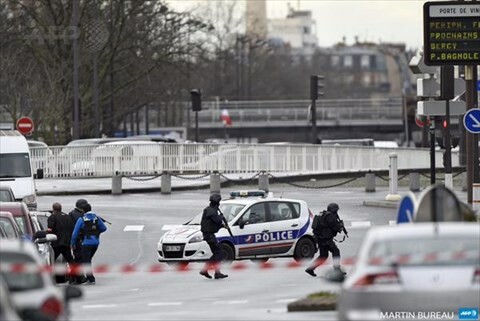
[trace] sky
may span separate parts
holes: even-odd
[[[317,36],[320,47],[328,47],[342,41],[345,36],[347,44],[353,44],[356,35],[360,41],[405,43],[409,49],[420,48],[423,44],[423,4],[428,1],[422,0],[267,0],[267,18],[285,18],[288,12],[288,3],[295,9],[310,10],[317,24]],[[168,0],[174,7],[183,10],[196,5],[203,0]],[[211,1],[222,1],[220,0],[207,0]]]

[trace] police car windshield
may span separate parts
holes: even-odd
[[[226,204],[221,204],[220,207],[221,212],[223,213],[227,221],[228,222],[232,221],[242,210],[245,206],[244,204],[237,204],[230,203]],[[200,225],[201,220],[203,212],[196,216],[189,222],[186,224],[191,225]]]

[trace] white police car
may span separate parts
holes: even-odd
[[[311,228],[313,216],[305,201],[292,199],[268,197],[264,191],[242,191],[231,193],[231,199],[221,201],[220,207],[231,229],[233,238],[225,228],[220,229],[216,234],[218,240],[227,260],[256,259],[266,259],[276,257],[292,257],[296,260],[310,259],[315,255],[316,247]],[[212,254],[208,245],[203,239],[200,227],[202,212],[190,221],[167,232],[160,239],[157,247],[160,262],[191,262],[208,260]]]

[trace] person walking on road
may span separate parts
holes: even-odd
[[[48,226],[47,231],[49,233],[55,234],[57,237],[57,241],[52,242],[52,246],[54,251],[54,255],[55,261],[61,254],[66,262],[70,264],[74,262],[70,247],[70,241],[74,227],[74,224],[70,217],[65,213],[62,212],[62,207],[60,203],[56,202],[52,206],[52,214],[48,218],[47,222]]]
[[[52,246],[54,255],[54,260],[55,262],[61,253],[66,262],[70,265],[74,263],[74,261],[70,247],[70,240],[72,236],[73,229],[75,225],[72,220],[67,214],[62,212],[62,205],[56,202],[52,204],[52,215],[49,216],[47,222],[47,232],[57,235],[57,241],[52,242]],[[55,280],[60,283],[67,281],[63,276],[59,275],[55,275]],[[69,277],[69,282],[73,282],[73,277]]]
[[[340,251],[335,243],[334,238],[337,234],[343,231],[348,238],[348,233],[344,226],[343,222],[338,215],[339,206],[335,203],[330,203],[327,207],[327,211],[324,211],[322,215],[316,216],[312,224],[313,231],[319,250],[319,257],[304,271],[315,278],[316,275],[314,271],[317,267],[323,264],[328,258],[330,251],[332,254],[334,269],[343,272],[340,267]]]
[[[68,213],[71,218],[73,223],[74,228],[78,219],[83,217],[84,213],[85,213],[84,206],[89,203],[84,199],[78,199],[73,210]],[[72,250],[73,254],[74,264],[80,265],[83,262],[82,257],[82,241],[83,237],[81,234],[77,239],[75,246]],[[76,284],[80,284],[86,281],[85,275],[77,275],[71,283]],[[73,234],[73,227],[72,232]]]
[[[211,279],[212,277],[208,272],[209,268],[213,268],[215,270],[214,277],[216,279],[220,279],[228,277],[228,275],[221,273],[219,267],[220,262],[223,260],[224,256],[215,235],[222,227],[225,227],[224,222],[219,212],[219,207],[221,199],[221,194],[215,193],[209,197],[210,205],[204,209],[201,221],[201,231],[203,234],[203,238],[209,246],[213,255],[205,265],[203,269],[199,273],[207,278]]]
[[[83,206],[85,212],[82,218],[77,220],[74,229],[71,240],[71,246],[74,250],[76,248],[78,236],[83,235],[81,249],[82,263],[91,267],[91,263],[100,243],[100,234],[108,230],[103,222],[92,210],[91,205],[87,203]],[[85,283],[91,285],[95,284],[95,278],[91,269],[86,275],[87,282]]]

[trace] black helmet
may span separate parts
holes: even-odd
[[[327,211],[332,212],[337,212],[339,209],[339,205],[336,203],[330,203],[327,207]]]
[[[214,193],[210,195],[209,201],[212,202],[216,203],[220,203],[221,199],[221,195],[218,193]]]
[[[86,204],[88,203],[87,200],[83,199],[78,199],[75,204],[75,207],[80,209],[84,209],[83,208],[85,205]]]

